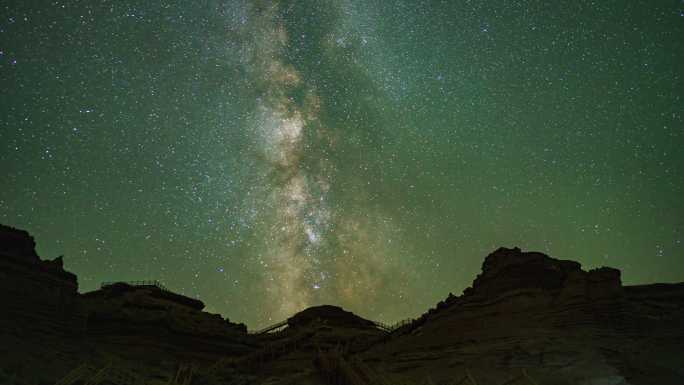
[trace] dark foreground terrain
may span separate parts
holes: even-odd
[[[604,268],[584,272],[578,262],[554,259],[540,253],[501,248],[486,257],[481,273],[461,296],[450,295],[416,320],[392,326],[380,325],[331,305],[308,308],[267,332],[249,333],[245,326],[202,311],[204,303],[170,292],[156,282],[113,283],[93,292],[79,294],[76,276],[64,270],[60,258],[48,262],[36,256],[34,239],[26,232],[0,224],[0,384],[194,384],[367,384],[568,385],[651,385],[684,384],[684,283],[622,286],[618,269]]]

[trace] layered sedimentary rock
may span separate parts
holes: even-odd
[[[461,296],[450,295],[413,322],[391,331],[335,306],[324,305],[306,309],[278,325],[276,333],[248,334],[245,326],[202,311],[205,304],[154,285],[116,283],[79,295],[76,277],[63,269],[61,258],[48,262],[38,258],[33,239],[27,232],[0,225],[0,298],[3,302],[0,325],[0,383],[51,384],[82,362],[100,365],[110,361],[135,373],[148,384],[168,384],[178,367],[188,363],[196,367],[192,384],[404,384],[450,384],[507,385],[524,384],[566,385],[662,385],[684,383],[684,284],[621,285],[620,271],[606,267],[585,271],[578,262],[554,259],[541,253],[502,248],[486,257],[481,272]]]
[[[308,308],[287,319],[285,328],[277,332],[252,336],[255,342],[261,345],[259,349],[247,355],[216,366],[213,372],[219,376],[213,378],[200,373],[198,377],[199,382],[207,381],[212,384],[324,384],[325,382],[316,359],[321,352],[335,351],[346,354],[350,354],[367,349],[371,344],[381,341],[385,332],[378,328],[374,322],[362,318],[337,306],[324,305]]]
[[[108,286],[94,292],[79,294],[76,275],[64,270],[61,257],[51,261],[42,260],[35,251],[35,240],[25,231],[0,225],[0,299],[2,306],[0,317],[0,382],[11,378],[25,384],[51,383],[82,362],[88,361],[98,365],[114,359],[133,362],[138,369],[151,365],[152,371],[170,371],[180,362],[189,361],[211,363],[224,356],[245,354],[256,348],[246,341],[246,327],[223,319],[220,315],[203,312],[204,304],[200,301],[154,287],[146,286],[137,287],[121,283]]]
[[[375,324],[371,321],[362,318],[337,306],[327,305],[322,305],[308,308],[296,314],[287,320],[289,327],[304,327],[312,323],[317,322],[332,327],[357,328],[361,329],[365,328],[376,329]]]
[[[48,261],[41,260],[36,253],[34,239],[27,232],[0,224],[0,300],[2,304],[3,317],[0,317],[0,326],[5,333],[29,333],[33,335],[78,332],[79,322],[73,318],[77,316],[77,279],[75,275],[64,270],[61,257]]]
[[[246,339],[247,331],[245,325],[231,323],[217,314],[210,314],[200,310],[205,306],[201,301],[182,296],[151,285],[134,286],[123,283],[118,283],[81,295],[81,302],[87,315],[85,332],[87,340],[111,351],[116,351],[123,356],[137,352],[141,359],[152,355],[172,356],[180,360],[211,361],[226,355],[236,355],[248,353],[251,349]]]
[[[0,300],[2,307],[0,318],[0,374],[9,373],[20,378],[53,379],[64,371],[64,366],[72,366],[78,361],[80,337],[83,330],[83,317],[78,299],[76,275],[63,270],[61,257],[51,261],[41,260],[36,253],[34,239],[27,232],[6,226],[0,225]]]
[[[684,284],[656,288],[622,287],[618,269],[606,268],[584,271],[577,262],[554,259],[540,253],[501,248],[488,256],[483,263],[482,272],[461,296],[450,296],[413,323],[395,332],[385,345],[372,348],[364,356],[383,370],[389,378],[430,378],[436,382],[474,379],[479,384],[520,384],[533,382],[547,384],[675,384],[684,379],[684,354],[679,347],[684,339],[684,328],[674,323],[684,321]],[[647,349],[652,355],[643,355],[640,349]],[[640,309],[650,303],[650,310]]]

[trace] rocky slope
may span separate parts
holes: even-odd
[[[202,312],[203,302],[163,290],[152,285],[134,287],[126,284],[114,284],[90,293],[79,294],[76,276],[63,270],[61,257],[51,261],[41,260],[35,251],[35,242],[27,232],[0,225],[0,299],[2,303],[2,315],[0,319],[0,383],[12,381],[29,384],[52,384],[70,370],[87,361],[98,367],[114,360],[147,378],[166,378],[182,362],[194,362],[208,365],[226,356],[243,355],[257,349],[258,345],[249,340],[245,325],[232,323],[218,315]]]
[[[51,384],[85,361],[95,368],[109,363],[129,372],[143,384],[167,384],[192,372],[190,384],[432,384],[436,385],[467,384],[487,385],[522,384],[644,385],[684,383],[684,284],[621,285],[619,270],[606,268],[584,271],[578,262],[554,259],[540,253],[502,248],[486,257],[481,273],[461,296],[450,295],[414,321],[389,332],[378,325],[337,307],[328,305],[305,309],[266,334],[247,334],[246,327],[202,311],[204,303],[168,291],[156,284],[112,284],[90,293],[78,294],[76,277],[62,268],[61,258],[45,262],[36,255],[34,241],[27,232],[0,225],[0,298],[4,302],[0,325],[0,383]]]
[[[526,253],[518,249],[501,248],[488,256],[483,264],[482,272],[461,296],[450,296],[412,324],[400,330],[383,346],[374,347],[364,354],[365,359],[394,380],[431,378],[436,384],[475,380],[479,384],[679,384],[684,380],[684,322],[684,284],[625,287],[621,285],[619,270],[608,268],[584,271],[577,262],[554,259],[540,253]]]

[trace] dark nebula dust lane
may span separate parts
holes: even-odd
[[[279,321],[310,305],[335,304],[370,319],[390,322],[419,314],[449,292],[460,293],[480,269],[481,258],[499,246],[518,246],[576,260],[590,268],[607,264],[621,269],[626,283],[684,280],[684,183],[682,69],[684,58],[684,7],[678,2],[635,3],[575,1],[545,2],[327,1],[218,1],[153,3],[126,0],[113,2],[10,2],[0,6],[0,176],[0,222],[28,230],[38,238],[41,256],[65,255],[66,267],[79,275],[81,291],[96,289],[102,281],[160,279],[171,289],[203,300],[210,310],[256,327]]]

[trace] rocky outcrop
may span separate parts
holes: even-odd
[[[337,306],[323,305],[308,308],[289,318],[284,329],[273,333],[265,333],[254,336],[260,345],[259,349],[245,356],[221,362],[210,371],[222,380],[214,380],[211,384],[231,383],[239,378],[251,378],[247,383],[264,384],[268,383],[279,384],[321,384],[321,364],[321,359],[335,352],[347,354],[352,354],[367,349],[369,345],[380,341],[385,332],[378,328],[374,322],[362,318]]]
[[[0,252],[3,256],[26,260],[34,263],[40,261],[35,251],[35,242],[33,237],[26,231],[7,226],[0,224]]]
[[[204,305],[201,301],[149,286],[135,287],[124,283],[112,284],[94,292],[79,294],[76,275],[64,270],[61,257],[51,260],[42,260],[35,251],[35,240],[25,231],[0,225],[0,299],[2,306],[0,321],[0,378],[9,373],[27,384],[40,383],[51,383],[82,362],[102,363],[115,357],[162,372],[172,370],[178,362],[210,363],[226,356],[244,354],[254,349],[254,345],[249,343],[245,325],[232,323],[218,315],[203,312]]]
[[[84,324],[77,290],[78,286],[76,276],[64,270],[61,257],[51,261],[42,261],[36,253],[34,239],[27,232],[0,225],[0,302],[2,306],[0,321],[0,368],[17,376],[22,377],[53,378],[64,370],[64,366],[74,365],[78,360],[78,346]],[[40,370],[36,370],[36,364],[40,364]],[[54,362],[57,356],[61,362]]]
[[[124,355],[140,350],[141,359],[153,352],[163,356],[173,356],[184,361],[212,362],[222,356],[245,354],[252,349],[247,340],[246,325],[232,323],[217,314],[212,314],[201,311],[204,306],[202,302],[153,286],[133,286],[123,283],[117,283],[83,295],[81,300],[87,316],[87,324],[85,330],[87,339],[101,347],[105,346],[108,350],[117,351]]]
[[[486,257],[481,273],[461,296],[450,295],[412,324],[396,331],[381,349],[375,348],[366,353],[366,359],[385,368],[389,378],[431,378],[434,382],[474,378],[478,383],[499,384],[535,383],[554,384],[674,384],[683,376],[684,359],[676,346],[684,339],[684,328],[676,329],[673,322],[684,322],[684,284],[662,287],[622,287],[619,270],[605,267],[584,272],[578,262],[554,259],[541,253],[502,248]],[[640,357],[638,346],[655,353],[651,356]],[[650,316],[644,305],[656,313]]]
[[[490,309],[498,307],[499,311],[509,316],[518,313],[529,314],[532,309],[539,308],[538,314],[546,314],[545,324],[565,327],[590,323],[597,327],[600,323],[612,322],[621,317],[621,311],[623,292],[619,270],[607,267],[586,271],[582,270],[581,265],[574,261],[555,259],[539,252],[523,252],[518,248],[509,249],[501,248],[486,257],[481,272],[474,281],[472,287],[465,289],[463,295],[458,297],[451,295],[444,301],[439,303],[435,310],[428,313],[428,317],[438,317],[439,311],[454,305],[464,306],[472,310],[483,306]],[[555,308],[559,310],[552,318],[548,310]]]
[[[585,296],[592,298],[597,298],[609,295],[619,294],[621,287],[620,270],[605,267],[587,272],[583,270],[578,262],[551,258],[543,253],[533,252],[523,252],[518,248],[509,249],[501,248],[487,256],[482,266],[482,273],[477,276],[472,286],[464,291],[464,296],[469,297],[492,298],[514,291],[539,290],[564,297]]]
[[[132,293],[143,293],[147,296],[159,299],[163,301],[199,311],[204,309],[205,305],[202,301],[172,292],[161,286],[156,282],[151,282],[142,281],[133,283],[123,282],[117,282],[105,284],[98,290],[86,293],[82,296],[89,300],[114,301],[119,298],[127,296]]]
[[[84,361],[96,365],[115,361],[142,376],[149,383],[166,383],[179,365],[190,363],[198,367],[195,384],[320,384],[328,380],[334,383],[374,384],[473,383],[488,385],[544,384],[549,385],[681,385],[684,369],[684,284],[622,285],[619,270],[606,267],[585,271],[578,262],[555,259],[541,253],[502,248],[487,256],[471,287],[458,296],[450,295],[416,320],[388,333],[375,324],[335,306],[324,305],[306,309],[280,324],[278,333],[248,334],[245,326],[206,312],[201,301],[171,292],[158,285],[116,283],[79,295],[76,276],[64,270],[61,258],[46,262],[36,254],[34,240],[27,232],[0,225],[0,299],[4,302],[0,322],[0,382],[13,381],[20,384],[50,384]]]
[[[368,329],[368,328],[375,329],[375,324],[371,321],[362,318],[337,306],[327,305],[321,305],[308,308],[296,314],[287,320],[288,327],[301,327],[306,326],[314,322],[319,322],[327,326],[338,327]]]
[[[25,231],[15,229],[11,227],[0,225],[0,299],[3,305],[3,317],[0,317],[0,327],[7,333],[30,333],[34,335],[51,334],[78,333],[81,326],[78,320],[77,303],[77,279],[75,275],[64,270],[61,256],[49,262],[41,260],[36,253],[34,239]]]

